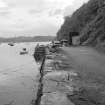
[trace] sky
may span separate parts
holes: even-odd
[[[64,20],[64,16],[70,15],[78,8],[84,3],[88,1],[88,0],[52,0],[0,0],[0,37],[4,37],[29,36],[47,35],[56,35],[57,32],[62,24],[63,24]]]

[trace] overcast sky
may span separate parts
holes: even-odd
[[[74,10],[78,8],[84,3],[88,1],[89,0],[0,0],[0,37],[3,36],[3,37],[16,36],[22,36],[27,35],[25,36],[32,35],[55,35],[58,30],[63,22],[64,21],[63,18],[65,15],[70,15]]]

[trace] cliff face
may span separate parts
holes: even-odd
[[[61,27],[57,34],[58,41],[59,40],[63,39],[61,38],[66,38],[66,40],[69,36],[69,33],[72,32],[78,32],[79,34],[79,36],[80,44],[96,46],[100,46],[98,45],[104,46],[105,42],[105,0],[90,0],[89,2],[85,4],[73,13],[73,15],[71,16],[66,17],[64,23]]]

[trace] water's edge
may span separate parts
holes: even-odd
[[[43,96],[43,82],[42,84],[44,73],[43,72],[44,68],[43,70],[44,66],[45,60],[45,56],[42,61],[42,63],[40,69],[40,76],[38,88],[37,94],[35,102],[35,105],[40,105],[42,94]]]

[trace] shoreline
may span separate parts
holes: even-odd
[[[69,58],[66,53],[64,53],[61,49],[57,49],[57,52],[50,52],[46,54],[45,65],[44,63],[43,74],[43,78],[41,82],[43,86],[42,88],[42,92],[40,100],[40,104],[37,105],[102,105],[103,105],[104,101],[101,100],[104,99],[104,96],[100,95],[102,94],[100,93],[104,91],[99,91],[99,89],[103,89],[104,87],[104,85],[100,83],[100,85],[98,82],[94,83],[94,79],[91,78],[90,80],[86,78],[84,80],[83,74],[74,68],[75,64],[73,66],[73,62],[72,59]],[[87,74],[86,74],[87,76],[89,75]],[[34,104],[36,105],[38,104]]]

